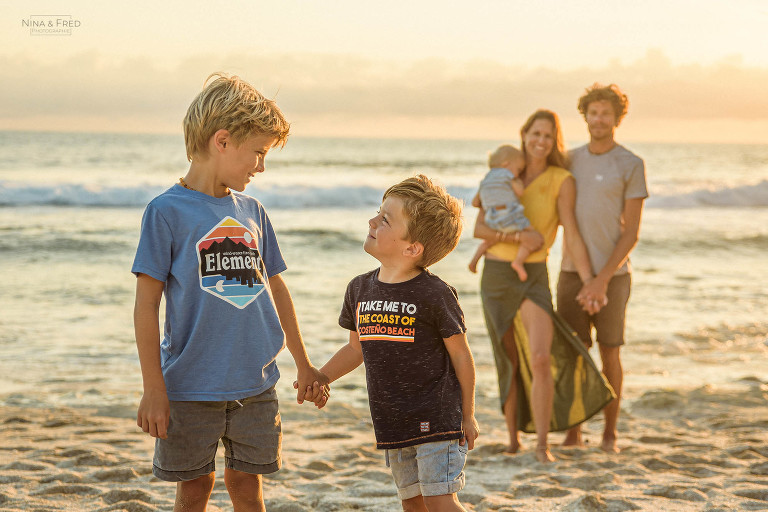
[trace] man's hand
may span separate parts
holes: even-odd
[[[164,390],[149,390],[144,392],[137,413],[137,424],[144,432],[148,433],[153,437],[167,439],[167,430],[169,423],[170,409],[167,394]]]
[[[608,303],[607,295],[607,283],[599,278],[594,278],[584,284],[577,295],[576,299],[585,311],[591,315],[595,314]]]
[[[464,418],[463,423],[463,428],[464,436],[460,439],[459,444],[463,447],[466,443],[469,451],[474,448],[474,443],[477,438],[480,434],[479,426],[473,414],[468,418]]]

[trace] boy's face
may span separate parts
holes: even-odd
[[[250,135],[239,147],[230,140],[224,150],[224,158],[220,179],[224,185],[241,193],[254,175],[265,171],[265,156],[274,145],[277,139],[273,136],[262,134]]]
[[[616,126],[616,115],[614,111],[612,103],[608,100],[594,101],[588,104],[585,117],[591,138],[597,140],[613,137]]]
[[[411,243],[407,238],[407,218],[404,213],[402,199],[394,196],[388,196],[383,202],[377,215],[369,220],[369,232],[364,243],[364,250],[383,263],[387,262],[402,256]]]

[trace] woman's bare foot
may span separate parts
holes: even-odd
[[[518,275],[520,279],[520,281],[525,282],[527,279],[527,272],[526,272],[522,263],[515,261],[514,260],[511,264],[512,268],[515,270]]]
[[[541,463],[547,464],[556,462],[555,457],[551,453],[548,446],[537,446],[536,451],[536,456],[537,460]]]
[[[616,454],[620,453],[620,449],[616,446],[616,438],[612,436],[604,436],[601,445],[602,450],[608,453],[612,453]]]

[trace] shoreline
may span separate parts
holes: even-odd
[[[482,431],[465,469],[467,485],[459,494],[460,502],[470,511],[609,511],[642,510],[687,511],[768,510],[768,382],[746,377],[725,389],[705,386],[685,391],[657,388],[626,400],[619,427],[621,454],[611,455],[599,450],[602,421],[599,414],[584,425],[587,448],[560,448],[563,434],[553,433],[550,440],[558,462],[549,466],[535,462],[533,435],[523,435],[523,452],[513,456],[503,454],[507,433],[494,396],[478,395],[477,415]],[[136,427],[132,418],[97,416],[94,409],[34,409],[9,406],[0,410],[0,509],[10,511],[34,510],[155,512],[172,509],[176,486],[153,478],[151,471],[153,440]],[[285,393],[280,405],[284,429],[282,470],[263,479],[267,510],[280,512],[364,510],[369,511],[399,510],[399,501],[382,453],[375,448],[368,410],[333,401],[320,412],[310,405],[298,406]],[[217,456],[217,478],[208,511],[215,512],[231,509],[223,478],[223,448]]]

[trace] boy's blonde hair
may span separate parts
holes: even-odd
[[[525,158],[522,151],[511,145],[506,144],[500,146],[489,155],[488,162],[488,166],[492,168],[504,167],[504,164],[510,163],[514,160],[519,158],[524,161]]]
[[[235,144],[239,147],[249,136],[262,134],[276,137],[275,145],[283,146],[289,134],[290,125],[286,120],[274,101],[266,98],[247,82],[238,77],[216,72],[208,76],[203,89],[191,103],[183,121],[187,157],[190,162],[196,156],[206,155],[210,138],[221,128],[229,132]]]
[[[403,212],[407,219],[407,239],[413,242],[420,242],[423,247],[423,254],[418,264],[420,268],[425,268],[440,260],[453,250],[458,243],[462,230],[462,205],[459,200],[449,195],[444,188],[436,185],[426,176],[420,174],[414,177],[409,178],[389,188],[384,194],[383,199],[392,196],[401,199],[404,205]]]

